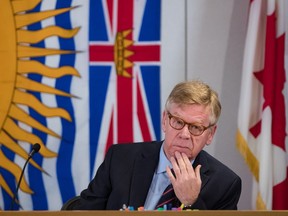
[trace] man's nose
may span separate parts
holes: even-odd
[[[188,128],[188,127],[187,123],[181,130],[181,136],[182,138],[186,138],[186,139],[190,138],[191,135]]]

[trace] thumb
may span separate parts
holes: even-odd
[[[195,169],[195,174],[197,178],[201,180],[200,170],[202,166],[203,165],[198,165]]]
[[[166,170],[168,177],[173,185],[174,181],[175,183],[175,177],[173,171],[172,172],[169,166],[168,167],[167,165]]]

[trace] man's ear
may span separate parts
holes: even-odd
[[[167,121],[166,123],[167,112],[165,111],[163,111],[162,116],[161,127],[162,125],[162,130],[165,134],[166,130],[166,125]]]
[[[210,130],[210,132],[208,136],[208,138],[206,144],[206,145],[210,145],[211,144],[217,128],[217,125],[216,125],[214,126],[213,126],[207,130]]]

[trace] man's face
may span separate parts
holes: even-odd
[[[186,154],[190,160],[195,159],[199,152],[203,149],[206,144],[208,145],[211,143],[216,130],[216,126],[213,126],[204,131],[202,135],[196,136],[191,134],[188,129],[188,125],[185,125],[182,129],[178,130],[173,128],[169,123],[169,116],[168,112],[175,117],[180,118],[179,121],[183,120],[188,123],[199,125],[206,127],[210,126],[209,116],[210,118],[210,111],[207,107],[200,105],[192,104],[194,105],[179,105],[172,103],[167,111],[163,111],[162,124],[162,129],[165,134],[164,147],[164,151],[168,159],[175,156],[176,151]]]

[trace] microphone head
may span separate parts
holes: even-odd
[[[32,149],[34,152],[35,153],[39,152],[40,148],[41,148],[40,144],[37,143],[33,145]]]

